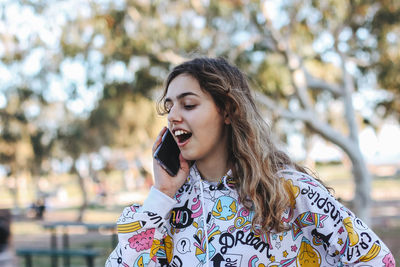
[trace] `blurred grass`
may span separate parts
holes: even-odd
[[[339,165],[317,165],[315,169],[317,177],[334,189],[334,193],[335,197],[340,198],[346,201],[351,201],[354,195],[354,191],[355,187],[352,175],[350,168],[349,168],[341,164]],[[400,206],[400,174],[392,177],[376,177],[372,176],[372,189],[371,196],[373,200],[379,201],[386,200],[395,201],[399,201]]]
[[[38,181],[27,174],[23,175],[19,179],[10,178],[0,179],[0,208],[8,208],[13,207],[13,200],[11,192],[6,185],[15,183],[19,183],[18,200],[19,207],[23,209],[28,207],[36,198],[37,185],[40,184],[41,191],[47,195],[48,204],[58,206],[71,206],[78,205],[82,201],[80,188],[78,186],[78,176],[67,173],[65,174],[52,174]],[[100,172],[98,176],[104,176],[103,180],[107,187],[107,193],[110,195],[117,194],[120,192],[126,191],[126,187],[124,183],[123,175],[121,171],[114,170],[106,174]],[[89,201],[93,200],[96,196],[95,183],[90,179],[85,179],[86,187]],[[60,194],[64,194],[67,199],[63,200],[60,200]]]

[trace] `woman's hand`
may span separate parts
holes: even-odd
[[[182,186],[186,179],[189,173],[189,165],[187,161],[182,157],[182,154],[179,155],[180,163],[180,168],[176,176],[171,176],[165,171],[154,157],[153,158],[154,185],[155,189],[156,188],[165,194],[173,198],[178,189]],[[156,140],[153,146],[152,152],[153,156],[158,147],[161,143],[162,137],[167,130],[167,127],[164,127],[161,131]]]

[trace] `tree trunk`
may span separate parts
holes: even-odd
[[[14,213],[20,215],[21,213],[21,208],[19,200],[19,185],[17,179],[18,172],[15,164],[12,164],[10,169],[8,173],[7,174],[7,187],[12,197]]]
[[[78,180],[78,184],[81,192],[82,200],[81,206],[79,207],[77,221],[80,222],[84,219],[83,218],[85,212],[88,205],[88,196],[85,185],[84,178],[79,172],[76,168],[76,162],[74,162],[72,172],[77,175]]]
[[[17,178],[13,176],[8,176],[7,180],[8,179],[12,179],[12,181],[9,181],[8,188],[9,191],[12,197],[13,203],[13,207],[14,213],[19,214],[21,213],[18,194],[19,189],[18,187]]]
[[[349,157],[352,163],[352,169],[353,177],[355,185],[355,190],[354,197],[352,201],[352,209],[358,217],[368,224],[370,221],[370,209],[371,199],[370,195],[371,189],[371,179],[364,159],[360,149],[358,139],[354,139],[339,137],[332,132],[327,131],[320,125],[315,121],[308,121],[307,125],[314,131],[319,134],[327,140],[333,143],[342,149]]]
[[[369,173],[365,162],[360,150],[359,149],[354,153],[348,154],[352,163],[352,169],[355,185],[355,192],[354,197],[352,201],[353,209],[357,216],[363,220],[366,224],[370,224],[371,220],[371,198],[370,194],[371,190],[371,177]]]

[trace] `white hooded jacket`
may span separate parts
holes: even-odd
[[[142,207],[135,205],[125,208],[117,223],[119,243],[106,262],[106,267],[179,266],[223,266],[227,267],[242,266],[250,267],[281,266],[394,266],[394,258],[383,242],[357,217],[334,198],[318,181],[306,174],[291,170],[283,170],[278,173],[287,185],[294,197],[293,201],[282,217],[282,221],[289,227],[288,231],[278,233],[272,232],[260,232],[258,226],[252,224],[253,212],[243,207],[238,201],[238,195],[233,186],[233,180],[230,172],[217,183],[213,184],[202,180],[197,168],[193,165],[187,180],[172,199],[153,187]]]

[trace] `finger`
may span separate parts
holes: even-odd
[[[152,149],[152,150],[153,155],[160,144],[162,140],[162,136],[163,136],[167,129],[167,127],[163,127],[163,129],[162,129],[157,137]]]

